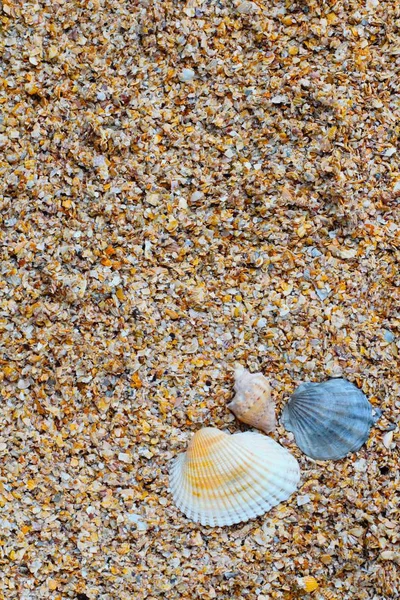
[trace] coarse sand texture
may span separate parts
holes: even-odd
[[[0,600],[328,600],[392,600],[400,596],[399,514],[400,172],[400,16],[398,0],[220,0],[2,0],[0,18]],[[227,406],[234,398],[234,371],[237,365],[267,378],[277,419],[276,429],[267,435],[298,460],[301,476],[298,490],[267,512],[244,523],[215,528],[191,521],[178,509],[169,490],[169,468],[177,456],[185,452],[195,432],[208,426],[235,435],[256,430],[236,419]],[[284,406],[301,382],[320,382],[339,376],[354,384],[382,414],[360,449],[337,461],[315,461],[304,454],[280,420]]]

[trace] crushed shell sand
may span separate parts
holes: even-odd
[[[297,598],[297,578],[313,574],[321,586],[312,596],[320,600],[326,591],[343,600],[388,600],[400,595],[398,539],[399,437],[399,135],[400,12],[394,0],[263,1],[53,0],[21,2],[5,0],[0,10],[0,177],[1,235],[0,322],[1,331],[0,478],[0,599],[136,600]],[[200,527],[187,521],[175,508],[167,491],[169,461],[186,447],[189,434],[206,424],[232,431],[243,428],[225,406],[233,396],[233,367],[238,362],[270,379],[278,411],[299,381],[341,374],[358,385],[385,413],[364,448],[338,463],[317,464],[302,455],[280,425],[273,436],[299,458],[303,475],[302,503],[293,498],[253,522],[224,529]]]
[[[306,576],[308,577],[300,578],[298,582],[300,587],[303,589],[308,593],[313,592],[319,588],[319,584],[315,578],[311,576]]]

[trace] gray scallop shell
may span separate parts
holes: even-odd
[[[287,430],[293,432],[298,446],[309,457],[319,460],[337,460],[359,449],[369,437],[370,428],[380,417],[382,411],[373,408],[364,394],[357,387],[346,379],[332,379],[319,383],[304,383],[299,386],[284,408],[282,415],[282,423]]]

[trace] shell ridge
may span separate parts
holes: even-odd
[[[331,457],[342,458],[341,454],[343,451],[343,446],[341,445],[337,448],[338,437],[336,435],[334,440],[328,441],[329,438],[324,437],[321,433],[317,437],[312,435],[312,429],[308,431],[306,427],[300,420],[296,422],[299,429],[300,430],[295,432],[295,439],[300,448],[307,446],[308,448],[309,456],[316,459],[323,459]],[[317,439],[321,439],[326,448],[323,454],[319,454],[315,447]],[[331,451],[327,454],[327,449]]]
[[[211,504],[212,501],[208,490],[205,485],[203,492],[203,497],[198,499],[197,518],[202,525],[208,525],[212,526],[219,525],[219,520],[218,515],[206,510],[201,508],[201,504]],[[212,478],[213,476],[211,465],[207,466],[207,464],[204,468],[205,474],[206,478],[209,473]]]
[[[325,436],[320,435],[319,437],[327,444],[327,435],[333,436],[331,442],[329,445],[337,451],[341,452],[349,437],[345,434],[351,434],[354,438],[354,446],[358,446],[358,441],[364,437],[369,431],[369,427],[367,423],[363,428],[363,423],[358,419],[351,419],[359,424],[359,428],[351,426],[351,422],[347,421],[342,425],[339,420],[333,420],[326,422],[319,418],[313,420],[308,414],[306,417],[298,418],[297,424],[303,435],[308,440],[309,446],[314,446],[313,439],[315,436],[315,432],[314,421],[322,423],[325,430]],[[352,452],[354,449],[352,445],[348,452]],[[342,426],[342,430],[334,426]],[[361,442],[359,448],[361,447],[364,442]],[[309,431],[307,433],[307,423]],[[317,417],[320,417],[319,412]]]
[[[260,476],[257,478],[253,478],[252,484],[252,488],[259,494],[259,498],[250,496],[254,511],[257,511],[258,506],[262,512],[258,514],[261,514],[282,501],[282,499],[286,497],[285,490],[285,486],[278,486],[275,480],[279,478],[274,477],[275,473],[271,470],[267,471],[257,467],[256,473]],[[290,494],[294,491],[290,485],[291,490]],[[277,489],[273,489],[275,485]],[[261,484],[264,481],[264,485]],[[262,478],[264,475],[264,480]]]
[[[282,415],[282,422],[286,429],[293,432],[298,445],[303,452],[312,458],[325,460],[342,458],[349,453],[359,449],[368,438],[373,421],[373,408],[364,393],[352,383],[342,379],[332,379],[321,383],[310,382],[299,386],[285,406]]]
[[[237,517],[237,509],[234,502],[235,497],[227,493],[221,497],[222,504],[224,505],[221,507],[227,511],[233,523],[236,515]],[[235,467],[235,463],[234,458],[232,454],[232,448],[230,447],[228,452],[228,446],[226,449],[222,449],[221,456],[222,459],[225,458],[225,463],[230,466]]]
[[[294,410],[296,408],[303,411],[306,409],[310,410],[314,410],[323,409],[324,406],[323,403],[325,401],[329,402],[329,398],[326,400],[324,396],[320,396],[314,400],[316,401],[311,402],[307,399],[303,400],[303,398],[299,396],[296,399],[292,398],[292,402],[290,402],[290,410]],[[357,405],[360,409],[368,412],[371,406],[369,402],[364,398],[358,398],[357,402],[353,402],[353,406]],[[335,406],[342,408],[344,412],[348,412],[349,404],[348,400],[341,401],[337,402],[335,399]]]
[[[241,448],[243,456],[244,457],[249,461],[249,463],[245,462],[245,464],[249,464],[249,466],[251,465],[251,461],[254,457],[254,454],[252,452],[248,452],[246,448],[241,447],[239,440],[235,440]],[[254,500],[253,499],[249,493],[248,494],[247,488],[242,488],[241,492],[245,495],[247,499],[252,500]],[[250,516],[252,512],[251,507],[248,507],[248,515],[245,515],[249,518],[253,518]],[[234,480],[236,483],[240,483],[239,477]],[[237,493],[238,490],[232,490]],[[254,470],[254,463],[252,466]],[[251,481],[250,479],[249,484],[250,486]],[[235,438],[238,436],[234,436]]]
[[[224,440],[221,436],[220,444],[210,446],[211,454],[207,452],[207,448],[194,448],[190,446],[191,451],[179,456],[172,464],[170,472],[170,488],[177,506],[187,517],[206,525],[229,525],[259,516],[289,497],[295,490],[299,481],[299,468],[296,459],[284,448],[271,439],[254,432],[232,435],[227,434]],[[207,436],[200,436],[194,443],[207,443]],[[201,472],[194,475],[194,479],[190,480],[190,468]],[[196,486],[202,495],[195,494]],[[217,487],[212,483],[215,478]],[[224,476],[227,480],[224,486]]]
[[[207,487],[204,488],[202,500],[198,500],[198,517],[202,524],[219,525],[219,515],[207,510],[201,509],[200,504],[205,504],[208,502],[211,506],[214,502],[216,504],[214,511],[219,513],[221,512],[221,508],[227,510],[229,514],[232,509],[226,502],[226,498],[219,496],[218,500],[212,497]],[[211,463],[209,466],[204,467],[205,475],[204,479],[207,480],[207,476],[211,479],[215,479],[215,473],[216,469],[212,469]],[[220,455],[224,453],[224,448],[223,447],[219,449]],[[219,462],[220,464],[222,461],[222,456]],[[203,510],[203,513],[200,511]],[[219,467],[218,463],[217,467]]]
[[[266,443],[262,445],[269,447],[268,449],[273,458],[286,461],[285,475],[291,473],[297,477],[297,483],[300,478],[300,471],[298,463],[295,457],[285,448],[276,443],[275,441],[270,438],[262,438]],[[282,470],[281,465],[277,465],[274,469],[274,464],[271,460],[272,465],[268,470],[268,475],[273,484],[277,476],[278,479],[282,474]],[[247,432],[238,435],[246,436],[250,436],[252,432]],[[290,486],[291,494],[295,490],[297,486],[294,487]],[[254,444],[253,439],[248,443]],[[286,488],[280,488],[283,490]],[[263,448],[264,452],[265,448]]]
[[[184,497],[184,493],[182,489],[185,485],[185,481],[183,475],[183,470],[182,472],[184,454],[180,454],[174,461],[173,466],[171,470],[170,481],[170,490],[174,497],[174,500],[178,508],[181,509],[182,503],[182,498]],[[179,484],[182,483],[181,487]],[[178,467],[181,466],[181,469]]]
[[[232,490],[235,494],[239,493],[246,498],[250,505],[245,506],[245,515],[247,519],[249,519],[264,513],[268,508],[265,504],[265,500],[262,504],[259,498],[255,498],[249,493],[248,489],[253,484],[257,483],[257,491],[260,495],[262,501],[263,500],[262,495],[263,488],[258,485],[259,479],[249,478],[246,488],[242,485],[237,489]],[[244,464],[250,465],[255,456],[255,453],[239,444],[240,447],[243,454],[249,462]],[[235,502],[234,508],[235,514],[240,518],[240,511],[239,513]],[[265,472],[257,468],[257,473],[261,476],[265,475]],[[236,477],[232,485],[240,483],[239,479]],[[254,470],[255,466],[253,462],[252,469]],[[238,439],[234,441],[238,444]],[[233,438],[237,438],[236,434]],[[257,436],[260,434],[254,434]]]
[[[300,448],[303,448],[304,446],[308,447],[309,456],[317,459],[315,452],[315,441],[311,431],[308,431],[304,423],[302,423],[300,419],[296,423],[298,429],[294,433],[296,441]],[[317,437],[320,437],[327,446],[327,440],[321,434]],[[335,448],[329,442],[329,448],[332,448],[332,451],[335,452]]]
[[[197,440],[193,441],[193,437],[189,445],[190,452],[184,453],[182,463],[180,492],[178,492],[177,501],[179,504],[179,508],[190,518],[203,524],[209,524],[202,519],[201,510],[199,501],[193,502],[183,510],[185,503],[185,498],[189,496],[193,491],[191,486],[189,484],[189,473],[197,468],[202,453],[207,442],[200,436],[198,436]],[[179,482],[175,482],[179,491]],[[179,464],[175,466],[178,468]]]
[[[370,428],[367,423],[363,428],[361,420],[354,416],[349,416],[343,426],[339,419],[340,414],[336,416],[334,412],[330,415],[335,417],[328,420],[324,419],[322,413],[314,413],[315,417],[314,419],[310,418],[310,414],[305,413],[301,413],[301,419],[299,414],[297,415],[299,423],[302,419],[303,422],[309,421],[312,425],[314,422],[321,423],[328,432],[330,431],[335,432],[335,435],[339,435],[337,432],[337,427],[335,430],[334,426],[341,426],[348,431],[356,431],[357,427],[351,425],[354,421],[354,425],[358,424],[361,426],[357,429],[363,434],[365,430]]]
[[[217,499],[215,496],[211,496],[206,489],[204,496],[204,503],[208,499],[210,503],[214,505],[214,511],[220,513],[222,509],[227,512],[229,516],[228,518],[233,518],[236,513],[236,508],[232,498],[227,494],[220,495]],[[235,467],[234,457],[232,455],[232,450],[230,442],[225,449],[223,446],[219,451],[219,459],[218,464],[222,463],[225,471],[228,466]],[[211,467],[206,469],[205,478],[206,480],[208,474],[213,480],[216,476]],[[219,516],[209,514],[207,517],[214,520],[219,521]]]

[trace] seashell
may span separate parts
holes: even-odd
[[[387,432],[383,435],[382,439],[384,446],[388,449],[390,449],[392,444],[393,436],[393,430],[388,432]]]
[[[203,525],[218,526],[230,525],[251,519],[263,514],[282,501],[286,500],[295,491],[300,478],[300,473],[297,461],[288,451],[273,440],[256,432],[247,432],[231,435],[214,428],[204,428],[195,433],[186,452],[175,458],[170,471],[170,488],[175,504],[189,519]]]
[[[299,586],[307,592],[312,592],[318,589],[319,585],[317,581],[314,577],[310,576],[304,576],[306,577],[299,578],[298,581]]]
[[[282,415],[282,423],[287,430],[293,432],[298,446],[309,457],[319,460],[337,460],[360,448],[368,438],[370,428],[378,419],[381,413],[378,409],[374,409],[364,394],[357,387],[347,380],[341,379],[331,379],[321,383],[304,383],[299,386],[284,408]]]
[[[275,407],[271,397],[270,385],[267,379],[260,373],[253,374],[241,366],[235,369],[235,383],[234,388],[236,392],[235,396],[232,401],[228,404],[228,407],[240,421],[259,429],[267,433],[274,431],[276,427]]]

